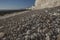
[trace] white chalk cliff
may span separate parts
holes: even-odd
[[[33,9],[37,9],[48,8],[59,6],[60,6],[60,0],[35,0],[35,6],[31,8]]]

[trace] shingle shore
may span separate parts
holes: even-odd
[[[58,8],[54,8],[50,9],[52,8],[49,9],[37,10],[36,10],[24,13],[25,14],[16,15],[18,16],[10,17],[5,19],[1,19],[0,22],[0,40],[57,40],[57,37],[60,33],[60,15],[59,12],[60,14],[60,8],[56,7]],[[59,14],[58,16],[57,14],[58,14]]]

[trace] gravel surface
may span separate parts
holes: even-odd
[[[58,40],[58,36],[60,36],[60,8],[58,7],[54,8],[52,8],[39,10],[35,10],[33,11],[27,12],[23,14],[18,15],[4,19],[0,19],[0,40]]]

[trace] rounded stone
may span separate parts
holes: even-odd
[[[60,40],[60,33],[57,37],[57,40]]]
[[[6,34],[4,32],[0,32],[0,38],[1,38]]]

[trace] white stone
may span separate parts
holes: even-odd
[[[60,15],[60,13],[55,13],[51,15],[57,15],[55,16]]]
[[[0,29],[4,28],[4,26],[0,26]]]
[[[30,34],[31,30],[27,30],[26,34]]]
[[[1,32],[0,33],[0,38],[4,36],[5,33]]]
[[[47,33],[46,35],[46,40],[50,40],[50,39]]]
[[[34,37],[34,35],[31,35],[31,39],[35,38]]]

